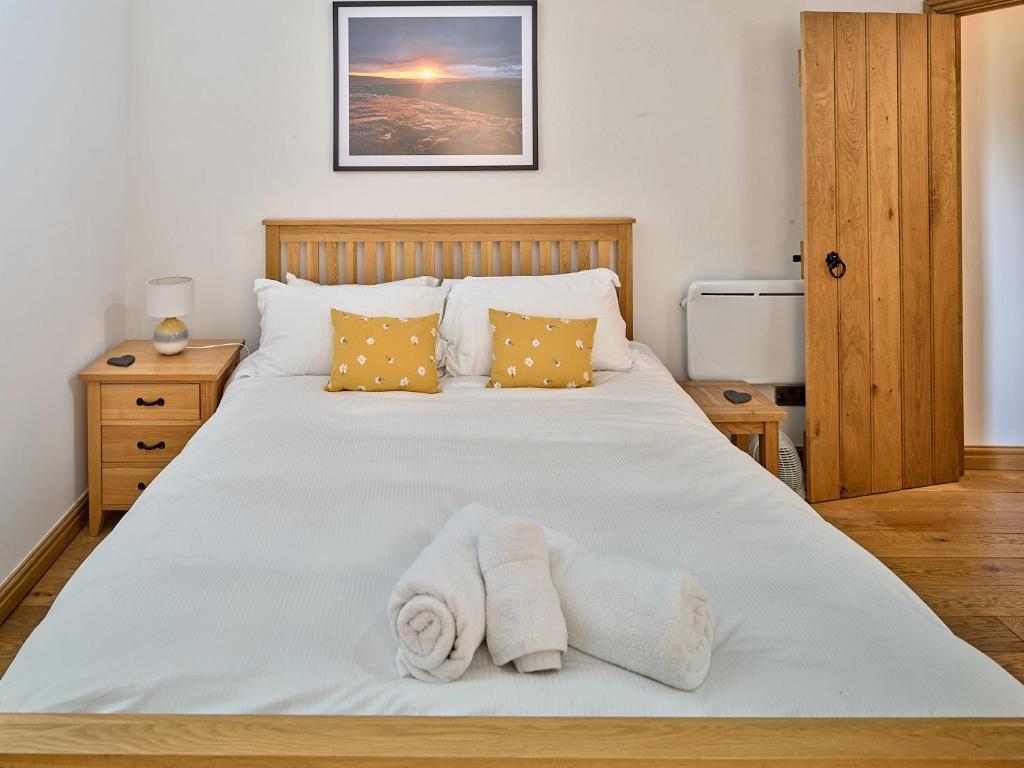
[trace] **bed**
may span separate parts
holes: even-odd
[[[281,766],[330,755],[352,763],[402,764],[414,756],[437,764],[602,763],[639,756],[667,764],[728,757],[762,762],[847,756],[885,760],[1014,758],[1023,743],[1024,687],[991,660],[954,636],[900,580],[718,433],[645,346],[635,343],[640,358],[633,371],[599,373],[592,388],[574,391],[488,390],[483,377],[445,379],[439,396],[324,394],[324,377],[259,377],[241,365],[216,414],[156,480],[68,584],[0,682],[0,712],[22,713],[0,716],[0,755],[49,753],[84,759],[96,749],[138,761],[172,752],[182,758],[281,758]],[[447,686],[396,678],[385,605],[395,580],[454,510],[473,502],[532,517],[598,550],[687,567],[703,581],[716,611],[716,638],[710,675],[702,688],[686,694],[571,650],[558,674],[523,676],[493,666],[482,647],[464,679]],[[267,276],[280,279],[283,268],[324,282],[388,279],[420,270],[455,277],[457,256],[463,272],[551,272],[611,265],[624,277],[619,306],[631,326],[631,220],[268,221]]]

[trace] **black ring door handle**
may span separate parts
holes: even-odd
[[[146,487],[146,483],[140,481],[137,485],[138,490],[141,491],[145,490],[147,486]]]
[[[157,400],[151,401],[146,401],[139,397],[136,401],[136,405],[140,407],[146,407],[159,406],[161,407],[165,405],[165,401],[163,397],[158,398]]]
[[[825,262],[831,276],[836,279],[840,279],[846,274],[846,265],[837,252],[833,251],[827,254],[825,258]]]
[[[148,451],[156,450],[160,449],[161,450],[166,448],[165,441],[160,441],[152,445],[147,445],[142,441],[138,441],[137,446],[138,449]]]

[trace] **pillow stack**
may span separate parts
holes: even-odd
[[[489,387],[582,388],[592,386],[594,370],[630,370],[636,358],[628,342],[617,299],[618,277],[609,269],[601,268],[562,275],[482,278],[471,277],[439,283],[429,276],[373,285],[321,285],[287,274],[287,284],[260,278],[255,285],[261,319],[261,345],[251,365],[256,376],[330,375],[327,391],[385,391],[438,392],[438,368],[454,376],[490,376]]]
[[[255,286],[261,319],[261,341],[255,368],[256,376],[328,375],[332,370],[332,360],[335,348],[331,310],[336,309],[358,316],[397,318],[421,318],[433,315],[440,316],[444,306],[444,292],[438,287],[397,283],[385,283],[374,285],[342,285],[313,287],[283,284],[278,281],[259,279]]]
[[[530,317],[581,319],[594,319],[596,323],[592,354],[592,369],[620,371],[631,369],[635,361],[635,352],[629,348],[625,323],[620,313],[616,290],[620,285],[617,275],[609,269],[600,268],[567,274],[538,277],[468,277],[458,282],[448,296],[440,329],[445,348],[444,360],[447,373],[458,376],[491,374],[492,352],[489,310],[496,309]]]

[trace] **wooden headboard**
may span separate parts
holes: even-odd
[[[369,284],[422,275],[449,278],[470,276],[546,275],[573,272],[600,266],[614,269],[620,276],[619,305],[631,339],[632,332],[632,218],[438,219],[265,219],[266,245],[266,277],[282,281],[286,270],[305,279],[325,284],[356,283]]]

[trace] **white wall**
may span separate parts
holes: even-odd
[[[84,387],[75,379],[78,371],[111,344],[124,338],[124,249],[127,93],[126,82],[127,9],[125,0],[0,0],[0,232],[0,261],[3,267],[4,298],[0,303],[0,358],[3,362],[0,408],[0,484],[0,581],[15,568],[86,488]]]
[[[963,162],[965,441],[968,445],[1024,445],[1024,229],[1024,5],[963,18],[962,22],[962,116]]]
[[[132,38],[129,275],[130,332],[146,336],[153,324],[139,310],[144,279],[160,273],[188,273],[197,276],[197,310],[188,320],[194,335],[258,337],[258,321],[249,288],[264,268],[261,218],[292,216],[636,215],[636,331],[676,373],[683,373],[683,316],[678,304],[686,285],[696,278],[793,277],[800,273],[791,260],[801,241],[801,136],[797,62],[800,9],[849,9],[848,0],[543,0],[539,12],[540,172],[333,173],[332,169],[331,4],[325,0],[177,0],[132,2]],[[920,0],[856,0],[857,9],[920,12]]]
[[[7,496],[0,510],[0,577],[11,571],[86,487],[83,389],[74,378],[81,366],[126,335],[147,337],[154,323],[142,314],[143,280],[156,274],[187,273],[197,276],[197,311],[188,319],[194,335],[259,337],[251,283],[263,270],[263,216],[635,215],[637,219],[635,328],[677,374],[684,374],[683,319],[678,304],[686,285],[698,278],[791,277],[799,273],[790,260],[801,238],[800,110],[796,74],[800,9],[849,9],[841,0],[540,0],[540,172],[335,173],[331,169],[331,4],[322,0],[0,0],[0,143],[4,159],[0,196],[4,277],[10,293],[0,305],[5,366],[0,411],[0,485]],[[917,12],[920,0],[856,0],[858,9]]]

